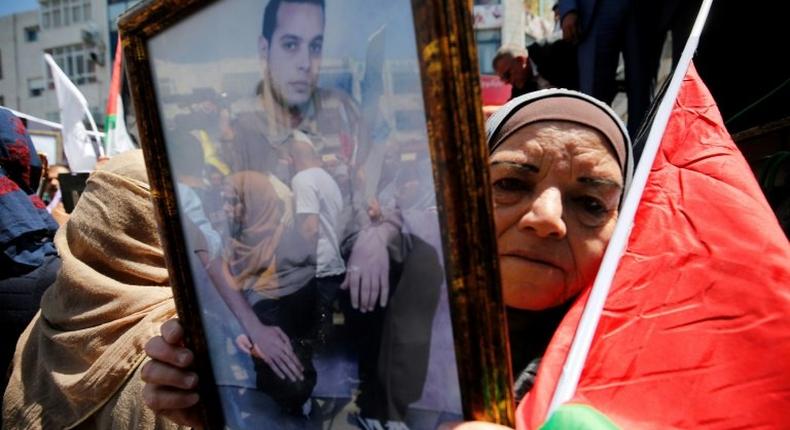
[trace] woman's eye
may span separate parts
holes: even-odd
[[[529,189],[529,184],[522,180],[513,178],[502,178],[494,181],[493,186],[495,192],[499,191],[504,192],[513,192],[524,191]]]
[[[576,199],[577,202],[585,212],[591,215],[597,216],[601,216],[605,214],[609,211],[607,207],[598,199],[594,197],[587,196],[583,196]]]

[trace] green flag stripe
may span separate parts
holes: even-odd
[[[541,430],[621,430],[609,418],[591,406],[579,404],[564,404],[557,409],[551,416],[549,420],[540,427]]]

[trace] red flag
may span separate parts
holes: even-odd
[[[621,428],[657,429],[676,428],[734,428],[769,429],[786,427],[790,421],[790,259],[790,246],[750,169],[727,132],[714,101],[691,64],[684,79],[639,204],[625,254],[620,261],[572,403],[591,406]],[[543,358],[534,388],[519,406],[517,420],[519,429],[535,429],[543,424],[559,376],[586,301],[586,295],[578,299],[560,325]]]
[[[120,93],[122,75],[121,71],[122,65],[122,48],[120,34],[117,39],[116,51],[114,59],[111,80],[107,102],[106,113],[107,117],[113,117],[117,114],[116,103],[117,97]]]

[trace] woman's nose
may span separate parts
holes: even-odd
[[[563,219],[563,212],[562,195],[560,191],[554,188],[548,188],[537,193],[535,198],[528,209],[524,214],[519,221],[519,228],[532,230],[540,237],[545,237],[564,238],[567,232],[567,227]]]

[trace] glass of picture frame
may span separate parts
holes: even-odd
[[[444,422],[476,418],[511,425],[514,409],[490,204],[476,56],[468,1],[443,0],[172,0],[145,2],[123,16],[119,24],[127,71],[179,317],[185,329],[187,346],[195,352],[205,422],[211,428],[434,429]]]

